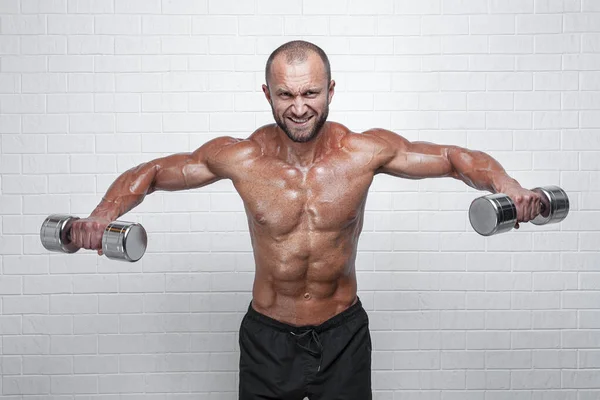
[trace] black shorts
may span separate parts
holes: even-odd
[[[250,306],[242,321],[239,336],[240,353],[239,374],[239,400],[267,399],[272,400],[303,400],[306,396],[311,400],[372,400],[371,383],[371,355],[372,347],[367,314],[358,298],[356,303],[341,313],[317,326],[295,327],[278,321],[256,311]]]

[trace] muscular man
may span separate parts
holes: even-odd
[[[327,121],[328,107],[334,94],[335,83],[331,78],[328,58],[320,48],[308,42],[294,41],[282,45],[269,56],[266,68],[266,84],[262,87],[276,123],[261,127],[245,139],[221,137],[209,141],[193,152],[176,154],[144,163],[123,173],[111,186],[89,218],[76,221],[71,229],[75,245],[90,249],[101,249],[101,237],[104,227],[139,204],[146,195],[158,190],[170,191],[199,188],[222,179],[230,179],[244,202],[256,267],[253,297],[240,328],[240,399],[281,399],[300,400],[306,395],[312,400],[371,399],[371,344],[367,315],[357,295],[355,261],[368,190],[375,175],[381,173],[412,179],[435,177],[454,177],[477,189],[506,193],[517,205],[518,222],[530,221],[539,213],[540,196],[523,188],[492,158],[484,153],[455,146],[442,146],[424,142],[410,142],[397,134],[383,129],[374,129],[361,133],[352,132],[341,124]]]

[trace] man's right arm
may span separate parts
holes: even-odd
[[[187,153],[178,153],[141,164],[125,172],[116,179],[103,197],[100,203],[89,217],[113,221],[141,203],[146,195],[158,190],[172,191],[198,188],[227,177],[228,151],[235,143],[239,143],[241,140],[230,137],[219,137],[207,142],[193,152]]]

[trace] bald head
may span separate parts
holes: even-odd
[[[323,63],[328,83],[331,79],[330,63],[327,56],[321,48],[309,42],[298,40],[285,43],[272,52],[268,59],[265,70],[265,78],[267,85],[269,85],[271,74],[272,65],[275,59],[281,58],[283,60],[289,65],[306,62],[311,53],[319,56]]]

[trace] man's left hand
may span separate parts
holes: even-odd
[[[537,193],[523,188],[519,186],[514,186],[502,190],[503,193],[509,196],[515,205],[517,210],[517,221],[514,228],[519,229],[519,222],[527,222],[534,219],[541,211],[542,207],[541,196]]]

